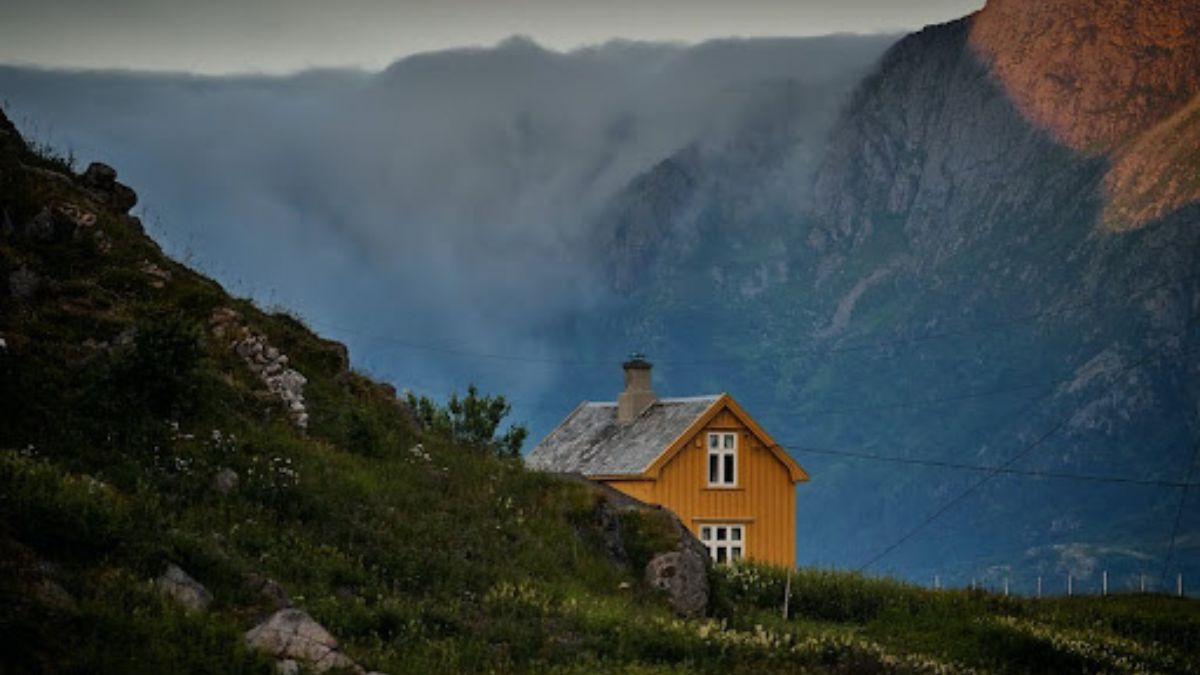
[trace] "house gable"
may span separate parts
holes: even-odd
[[[644,475],[651,479],[658,479],[664,468],[681,452],[690,446],[696,438],[700,434],[724,413],[730,415],[750,434],[784,466],[792,483],[807,481],[809,476],[799,464],[728,394],[722,394],[660,453],[644,471]]]

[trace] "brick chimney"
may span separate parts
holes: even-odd
[[[625,381],[625,388],[617,398],[617,420],[619,424],[624,425],[631,423],[644,411],[656,401],[656,395],[651,388],[651,373],[652,365],[642,354],[634,353],[623,365]]]

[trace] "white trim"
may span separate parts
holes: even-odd
[[[739,473],[737,456],[739,441],[737,432],[720,431],[707,433],[705,437],[706,457],[705,467],[707,487],[712,488],[736,488],[738,484]]]
[[[731,523],[705,522],[697,525],[698,538],[705,546],[712,560],[718,564],[732,562],[746,557],[746,525]]]

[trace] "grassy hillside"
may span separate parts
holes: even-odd
[[[791,582],[791,617],[778,612],[787,582],[780,570],[750,566],[713,570],[710,619],[681,620],[640,579],[646,554],[671,545],[654,510],[620,515],[620,551],[614,552],[600,494],[584,485],[530,473],[517,461],[425,431],[391,388],[352,372],[344,348],[315,336],[297,319],[229,297],[216,283],[166,258],[129,215],[127,194],[73,173],[67,162],[31,152],[0,116],[0,597],[1,673],[271,673],[271,659],[247,650],[242,634],[288,597],[338,637],[344,653],[365,667],[391,673],[486,672],[856,672],[1198,672],[1200,610],[1194,602],[1151,597],[1033,601],[962,592],[934,592],[848,574],[802,571]],[[169,563],[181,566],[213,594],[207,610],[187,611],[151,585]],[[271,351],[276,374],[293,370],[305,377],[302,400],[290,399],[253,370],[245,346],[255,341]]]

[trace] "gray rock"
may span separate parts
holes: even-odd
[[[687,617],[699,617],[705,614],[709,598],[709,585],[707,573],[707,559],[688,547],[682,550],[659,554],[650,560],[646,567],[645,574],[646,583],[653,588],[665,591],[668,595],[670,605],[679,615]]]
[[[82,179],[88,186],[102,190],[107,190],[112,188],[116,183],[117,173],[114,168],[106,164],[98,162],[94,162],[90,164],[82,175]]]
[[[133,189],[126,185],[117,181],[117,171],[110,166],[99,162],[95,162],[89,165],[82,176],[82,181],[115,210],[121,213],[126,213],[136,205],[138,200],[136,193]]]
[[[301,609],[287,608],[276,612],[246,633],[246,642],[250,648],[270,654],[282,661],[289,660],[308,663],[315,672],[322,673],[335,668],[349,669],[359,673],[366,673],[363,669],[337,650],[338,642],[328,631]]]
[[[251,572],[245,576],[246,583],[252,589],[268,600],[273,610],[285,609],[292,606],[291,598],[284,588],[272,579],[257,573]]]
[[[64,612],[73,610],[77,607],[74,598],[57,582],[48,578],[41,578],[34,588],[34,595],[41,604],[53,610]]]
[[[214,476],[212,486],[214,491],[222,495],[227,495],[235,491],[239,484],[239,475],[233,470],[226,467],[217,472]]]
[[[61,241],[69,238],[75,233],[76,225],[73,219],[58,209],[48,206],[43,208],[28,221],[24,227],[25,235],[38,240],[47,241]]]
[[[34,272],[25,267],[21,267],[9,275],[8,283],[10,291],[14,297],[20,300],[29,298],[36,293],[41,281],[40,277]]]
[[[208,590],[179,567],[173,564],[169,564],[165,572],[155,580],[154,585],[159,592],[173,599],[190,611],[205,611],[211,602],[212,597]]]
[[[130,187],[122,183],[116,183],[113,189],[108,195],[108,204],[115,210],[121,213],[126,213],[137,205],[138,199],[136,192]]]

